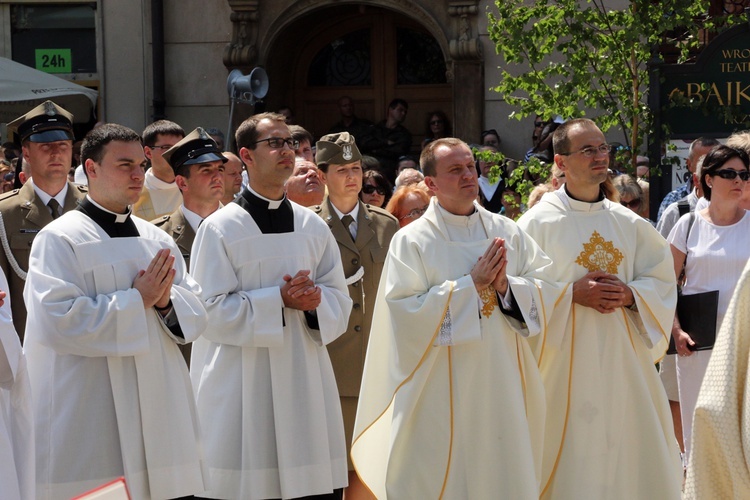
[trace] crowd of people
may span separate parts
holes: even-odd
[[[76,159],[71,114],[49,100],[7,125],[17,135],[24,172],[21,185],[0,198],[0,498],[68,499],[122,476],[132,498],[348,498],[679,499],[729,498],[750,490],[750,471],[733,463],[743,451],[741,408],[750,345],[744,338],[746,308],[734,293],[747,295],[747,278],[738,286],[750,249],[750,133],[733,135],[724,145],[702,137],[692,143],[687,163],[692,178],[668,197],[656,223],[646,218],[643,178],[616,173],[612,146],[591,119],[537,119],[529,154],[549,167],[524,205],[510,181],[515,162],[497,165],[483,153],[497,153],[502,139],[496,130],[485,131],[476,145],[454,137],[446,114],[430,112],[419,157],[411,156],[411,135],[402,125],[409,104],[396,98],[379,125],[356,117],[351,97],[339,100],[342,120],[318,140],[292,120],[292,111],[251,115],[235,131],[236,153],[227,150],[221,130],[197,128],[189,133],[171,120],[154,121],[140,134],[119,124],[99,124],[82,139]],[[686,301],[693,305],[690,316],[679,312]],[[718,485],[713,470],[726,467]],[[664,356],[671,338],[675,354]]]

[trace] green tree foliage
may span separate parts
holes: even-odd
[[[500,83],[493,89],[516,110],[510,116],[517,119],[538,114],[547,119],[556,115],[571,118],[586,116],[593,119],[604,132],[614,129],[623,132],[623,142],[631,151],[639,151],[651,127],[651,112],[647,104],[648,64],[656,49],[668,47],[676,54],[679,62],[687,61],[699,46],[705,33],[716,28],[714,20],[708,18],[709,0],[633,0],[623,9],[614,9],[614,0],[496,0],[495,11],[489,13],[489,34],[504,62]],[[632,169],[635,170],[635,155],[632,155]]]

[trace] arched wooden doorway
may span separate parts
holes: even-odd
[[[396,12],[380,8],[349,5],[315,11],[289,26],[270,50],[267,66],[272,83],[273,95],[269,94],[267,109],[275,109],[283,103],[293,106],[297,123],[309,129],[317,139],[340,119],[337,102],[341,96],[348,95],[354,100],[357,116],[376,122],[384,119],[388,103],[397,96],[409,102],[409,111],[404,125],[412,132],[415,153],[424,137],[427,114],[438,109],[444,111],[452,121],[452,87],[446,80],[445,57],[435,39],[419,23]]]

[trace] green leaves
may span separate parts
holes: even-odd
[[[512,116],[517,119],[536,114],[548,118],[558,115],[568,118],[587,116],[593,119],[605,133],[614,128],[622,133],[623,143],[633,150],[639,150],[651,125],[651,113],[646,103],[649,78],[647,65],[654,48],[665,44],[677,50],[680,60],[688,60],[705,33],[702,29],[714,29],[719,24],[733,21],[723,19],[718,21],[707,18],[709,0],[686,1],[682,0],[632,0],[627,9],[617,10],[609,9],[607,0],[534,0],[495,0],[495,11],[489,13],[489,35],[503,61],[501,80],[494,89],[508,103],[517,109]]]

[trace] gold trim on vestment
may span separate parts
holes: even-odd
[[[517,355],[517,360],[520,378],[521,378],[522,394],[524,399],[524,403],[525,413],[528,418],[528,410],[526,392],[526,383],[524,374],[523,361],[521,355],[521,347],[519,343],[519,335],[516,333],[515,335]]]
[[[632,334],[627,315],[624,308],[621,308],[624,320],[628,333],[630,341],[632,347],[634,352],[636,352],[636,350],[633,339]]]
[[[349,454],[355,471],[362,481],[362,483],[374,498],[376,496],[373,491],[366,483],[363,477],[358,471],[357,464],[352,453],[353,446],[359,439],[363,435],[377,422],[379,421],[392,405],[397,393],[404,385],[410,381],[424,362],[430,350],[433,346],[438,335],[449,308],[452,295],[456,282],[451,280],[446,304],[444,310],[437,327],[432,337],[415,368],[412,371],[396,388],[388,403],[381,413],[358,435],[353,438]],[[451,421],[451,433],[453,427]]]
[[[540,302],[542,305],[543,315],[545,320],[544,327],[544,334],[542,342],[542,345],[537,362],[537,366],[540,367],[545,350],[547,341],[547,329],[546,310],[544,307],[544,303],[541,296],[541,288],[537,285],[539,291],[540,297]],[[566,296],[567,290],[571,284],[567,283],[561,294],[555,302],[553,306],[553,311],[556,309],[561,300]]]
[[[656,363],[658,363],[662,361],[666,355],[666,351],[670,342],[669,337],[662,328],[651,309],[641,295],[637,290],[633,289],[633,290],[641,299],[641,303],[646,309],[652,318],[666,342],[667,346],[664,351],[657,360]]]
[[[452,381],[453,383],[452,374],[453,373],[452,366],[452,349],[449,345],[447,348],[448,352],[448,369],[449,399],[450,417],[449,419],[450,425],[448,458],[445,471],[443,483],[439,497],[442,500],[446,488],[452,461],[452,454],[454,431],[453,393]]]
[[[555,462],[547,482],[540,495],[540,499],[544,495],[551,484],[552,480],[555,475],[560,459],[565,440],[569,415],[571,395],[573,365],[574,357],[575,323],[575,304],[572,304],[572,325],[570,351],[570,361],[568,381],[567,398],[564,423],[562,433],[560,444]]]
[[[489,286],[483,289],[479,292],[479,296],[482,301],[483,305],[481,311],[482,315],[489,318],[498,306],[497,293],[493,286],[489,284]]]

